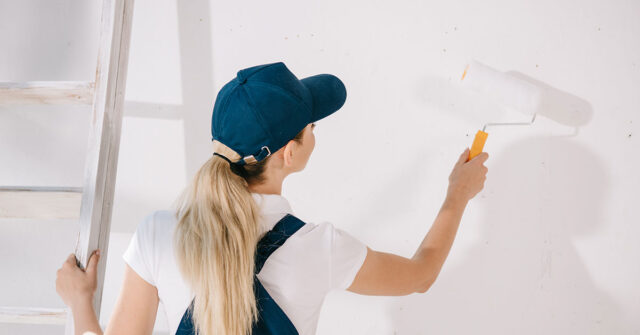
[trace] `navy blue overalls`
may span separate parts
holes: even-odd
[[[298,333],[293,324],[264,288],[258,279],[257,276],[267,259],[276,249],[283,245],[286,240],[303,226],[305,223],[291,214],[287,214],[269,231],[259,240],[256,253],[255,262],[254,289],[259,317],[257,323],[253,324],[252,335],[282,334],[289,335],[297,335]],[[187,309],[177,330],[176,335],[194,335],[195,331],[191,313],[194,301]]]

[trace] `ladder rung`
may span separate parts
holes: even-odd
[[[35,81],[31,82],[0,82],[0,105],[14,104],[92,104],[95,84],[91,82],[57,81]]]
[[[38,308],[16,307],[0,307],[0,323],[12,323],[35,324],[57,324],[64,325],[66,321],[67,313],[65,309],[61,308]]]
[[[82,187],[70,187],[14,186],[0,186],[0,218],[22,218],[45,219],[78,219],[80,210],[82,191]]]

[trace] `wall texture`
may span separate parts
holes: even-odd
[[[101,322],[106,325],[121,284],[124,265],[121,256],[137,224],[152,210],[167,208],[201,164],[210,156],[210,115],[216,91],[243,67],[282,60],[300,77],[321,73],[337,74],[347,85],[348,99],[341,111],[317,123],[315,151],[305,171],[289,176],[283,192],[300,218],[313,222],[331,221],[376,249],[411,256],[434,219],[445,194],[448,174],[456,159],[484,123],[492,121],[524,121],[522,117],[460,90],[456,83],[469,57],[537,83],[555,94],[533,126],[491,128],[487,145],[489,174],[484,190],[469,204],[450,255],[430,292],[402,297],[366,297],[339,291],[329,295],[323,308],[318,334],[640,334],[639,200],[640,96],[640,2],[634,1],[392,1],[282,1],[136,0],[124,120]],[[91,80],[95,66],[99,5],[85,1],[0,0],[0,81],[41,80]],[[86,107],[0,107],[0,184],[80,185],[89,118]],[[77,229],[74,222],[36,222],[24,220],[0,221],[0,305],[62,307],[54,289],[55,271],[73,248]],[[43,333],[46,327],[0,324],[0,332]],[[162,306],[155,326],[158,334],[167,332]]]

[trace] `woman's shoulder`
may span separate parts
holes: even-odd
[[[152,215],[154,224],[161,228],[167,227],[171,227],[176,225],[178,221],[177,215],[175,210],[163,209],[161,210],[157,210],[153,211],[150,215]]]
[[[175,210],[161,209],[159,210],[154,210],[148,213],[139,224],[137,228],[144,228],[148,229],[161,228],[167,226],[175,225],[178,222]]]
[[[336,233],[340,233],[344,231],[339,228],[332,223],[328,221],[315,221],[303,220],[296,217],[296,218],[304,223],[304,226],[300,228],[295,237],[302,238],[315,238],[321,236],[332,236]]]
[[[152,285],[157,286],[160,271],[165,267],[164,265],[167,246],[171,244],[172,227],[175,223],[174,216],[171,211],[165,210],[155,210],[144,216],[137,226],[128,247],[125,251],[123,255],[124,260],[135,272]]]
[[[316,287],[323,297],[329,289],[348,287],[363,263],[367,252],[367,246],[358,239],[329,221],[318,221],[301,219],[305,224],[289,237],[279,250],[273,253],[274,260],[266,263],[260,278],[266,280],[270,286],[280,286],[281,274],[286,273],[306,285],[299,287],[298,292],[309,292],[309,287]]]
[[[347,231],[339,227],[328,221],[320,221],[316,222],[303,220],[305,224],[292,236],[292,239],[308,245],[324,245],[331,249],[344,249],[345,247],[348,249],[355,250],[359,253],[362,253],[362,250],[366,250],[366,245]]]
[[[175,211],[163,209],[161,210],[155,210],[147,214],[139,223],[136,229],[136,234],[143,240],[151,244],[155,244],[160,241],[165,242],[166,239],[170,237],[178,221],[175,212]]]

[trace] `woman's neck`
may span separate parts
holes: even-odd
[[[269,194],[276,194],[281,195],[282,187],[283,182],[284,178],[278,178],[270,177],[272,178],[267,177],[262,184],[252,184],[248,186],[249,191],[254,193]]]
[[[268,164],[267,168],[263,175],[264,177],[263,182],[259,184],[252,184],[248,186],[249,190],[254,193],[269,194],[276,194],[281,195],[282,187],[284,180],[290,173],[288,170],[280,168],[281,169],[274,168]],[[268,163],[273,164],[273,160]]]

